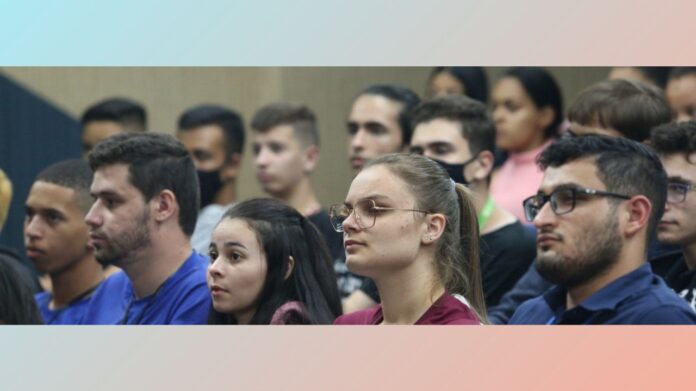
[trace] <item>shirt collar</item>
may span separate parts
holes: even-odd
[[[592,312],[596,312],[602,310],[614,310],[622,302],[629,297],[641,291],[651,283],[653,278],[653,273],[649,263],[644,263],[641,267],[615,280],[603,288],[593,294],[577,306]],[[555,286],[544,295],[544,299],[554,313],[561,313],[565,311],[567,290],[563,287]]]
[[[553,139],[549,139],[540,146],[532,150],[517,153],[513,153],[509,154],[509,159],[517,164],[534,163],[537,157],[547,146],[551,144],[552,140]]]

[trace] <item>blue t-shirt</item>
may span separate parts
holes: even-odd
[[[559,286],[554,286],[541,296],[527,301],[519,307],[508,324],[620,324],[624,325],[639,324],[696,324],[696,312],[681,298],[658,276],[653,273],[650,264],[646,263],[639,268],[617,279],[598,291],[570,310],[566,310],[566,289]]]
[[[122,271],[115,274],[103,282],[91,299],[81,324],[134,324],[157,325],[182,324],[207,324],[209,312],[211,307],[211,298],[206,282],[206,276],[208,263],[207,258],[193,250],[191,255],[173,275],[169,277],[157,291],[151,295],[140,299],[136,298],[131,282],[127,275]]]
[[[35,299],[45,325],[73,325],[80,324],[85,313],[91,297],[87,296],[63,308],[57,310],[53,310],[48,307],[52,299],[52,294],[48,292],[40,292],[35,295]]]

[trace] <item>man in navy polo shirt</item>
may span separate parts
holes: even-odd
[[[190,238],[195,226],[200,200],[197,175],[189,153],[182,144],[169,135],[146,133],[130,133],[113,136],[99,143],[89,156],[89,163],[95,174],[90,190],[96,200],[85,218],[90,228],[90,238],[97,260],[103,264],[112,264],[124,269],[102,283],[91,299],[82,323],[87,324],[206,324],[211,302],[206,283],[207,260],[204,256],[192,250]]]
[[[574,138],[562,138],[547,148],[539,157],[539,165],[544,171],[544,177],[537,194],[524,201],[526,217],[538,228],[536,265],[539,273],[555,285],[543,295],[524,303],[511,318],[510,324],[696,324],[696,313],[652,271],[646,260],[647,244],[654,234],[664,210],[667,193],[667,176],[657,154],[642,144],[622,138],[590,135]]]

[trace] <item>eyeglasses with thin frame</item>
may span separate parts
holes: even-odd
[[[357,202],[354,207],[349,206],[345,204],[337,204],[330,207],[329,213],[331,224],[335,231],[340,232],[344,232],[343,223],[353,212],[357,225],[363,230],[368,229],[374,226],[378,214],[385,211],[408,211],[427,214],[430,212],[414,209],[409,209],[385,207],[377,206],[373,199],[364,199]]]
[[[681,203],[686,200],[687,194],[690,190],[696,190],[696,184],[692,184],[676,182],[668,182],[667,197],[667,201],[674,204]]]
[[[552,211],[557,215],[561,215],[569,213],[573,211],[577,202],[578,194],[593,196],[599,196],[610,197],[629,200],[630,196],[598,190],[585,188],[559,188],[546,195],[542,193],[529,197],[523,201],[523,205],[526,219],[531,223],[546,203],[550,202]]]

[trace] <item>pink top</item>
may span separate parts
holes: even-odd
[[[480,322],[477,316],[471,308],[450,294],[445,293],[416,321],[415,325],[479,325]],[[339,325],[378,325],[383,321],[382,308],[380,303],[366,310],[359,311],[340,316],[335,320],[334,324]]]
[[[508,158],[492,178],[490,192],[497,205],[507,210],[513,214],[524,223],[529,223],[525,218],[522,203],[524,199],[537,193],[538,189],[543,177],[543,173],[536,164],[536,157],[553,141],[549,140],[536,149],[520,153],[509,154]]]

